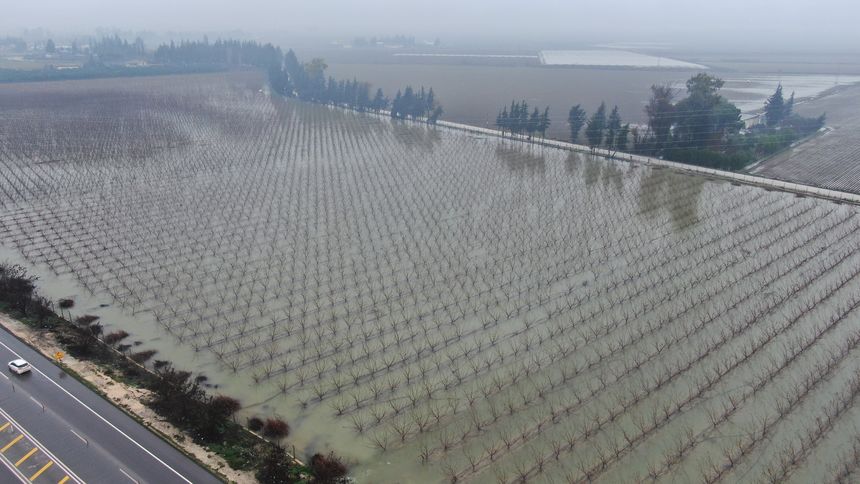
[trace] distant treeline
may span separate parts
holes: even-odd
[[[272,91],[281,95],[318,103],[334,105],[364,111],[382,112],[389,110],[391,117],[405,119],[422,119],[434,124],[444,112],[432,88],[426,91],[423,86],[417,91],[410,86],[398,92],[392,101],[379,88],[371,98],[371,84],[355,80],[338,80],[326,75],[327,66],[323,59],[315,58],[303,64],[292,50],[285,52],[270,43],[264,44],[252,41],[227,40],[170,42],[159,46],[152,55],[148,65],[130,66],[104,63],[110,59],[145,58],[145,46],[139,38],[132,44],[115,35],[114,37],[106,37],[92,45],[92,56],[82,67],[57,69],[50,67],[40,70],[0,70],[0,82],[14,82],[79,79],[207,72],[240,67],[253,67],[266,71]]]
[[[21,38],[15,37],[7,36],[0,39],[0,48],[14,51],[19,52],[24,52],[27,48],[27,44],[25,40]]]
[[[207,64],[217,64],[229,66],[251,66],[266,69],[279,65],[283,58],[283,54],[280,48],[269,43],[261,44],[253,41],[223,40],[218,39],[213,43],[207,42],[183,41],[178,44],[172,42],[158,47],[154,52],[153,59],[155,63],[192,65]]]
[[[391,104],[391,116],[397,118],[426,118],[429,122],[434,123],[440,118],[443,113],[442,107],[436,102],[434,92],[432,88],[425,92],[423,85],[417,93],[416,93],[411,86],[407,86],[403,93],[397,92],[394,99]],[[377,97],[381,96],[381,90],[377,92]]]
[[[548,106],[541,112],[536,106],[530,115],[528,104],[524,101],[518,102],[512,101],[509,111],[507,106],[499,113],[496,119],[496,126],[503,132],[509,132],[512,134],[525,134],[530,138],[539,132],[543,138],[551,123]]]
[[[786,102],[783,97],[783,89],[780,84],[764,104],[764,122],[747,127],[741,117],[741,110],[718,93],[724,84],[724,80],[705,74],[698,74],[686,82],[687,97],[675,102],[675,91],[668,85],[652,85],[652,96],[645,110],[648,120],[647,128],[634,142],[636,151],[651,156],[659,156],[666,159],[715,168],[733,170],[741,169],[756,159],[773,154],[787,147],[799,139],[815,132],[823,126],[826,117],[806,118],[793,113],[794,95]]]
[[[810,119],[793,113],[794,94],[786,101],[781,84],[765,103],[763,116],[764,122],[747,127],[741,117],[741,110],[718,93],[725,83],[720,79],[703,73],[694,76],[686,82],[686,97],[675,102],[676,89],[669,85],[655,85],[651,87],[652,96],[645,108],[648,121],[644,128],[623,124],[616,106],[607,117],[605,102],[589,117],[579,104],[570,109],[568,120],[571,142],[578,143],[582,131],[586,144],[592,149],[603,148],[613,151],[625,151],[713,168],[732,170],[742,169],[755,160],[775,153],[789,146],[794,142],[819,130],[824,125],[825,115]]]
[[[283,57],[282,61],[269,67],[269,80],[272,90],[287,97],[295,97],[306,101],[341,106],[363,111],[383,112],[390,109],[390,115],[395,118],[406,119],[424,119],[433,124],[443,115],[443,109],[436,99],[431,87],[428,92],[422,87],[417,92],[409,85],[402,91],[398,91],[393,100],[388,99],[381,89],[377,89],[375,95],[371,97],[371,87],[369,83],[356,80],[337,80],[332,77],[326,77],[325,72],[328,66],[323,59],[315,58],[306,63],[300,62],[293,51],[289,50]]]
[[[95,40],[90,43],[90,51],[98,60],[111,62],[144,57],[146,53],[145,45],[142,39],[138,37],[131,43],[117,35],[110,37],[106,36],[98,40]],[[73,51],[78,51],[77,44],[73,42]]]
[[[252,67],[265,69],[276,68],[283,57],[281,50],[273,45],[253,42],[228,40],[211,43],[207,41],[173,43],[161,45],[149,56],[140,37],[132,43],[113,35],[90,43],[89,58],[79,67],[61,67],[47,66],[40,70],[26,70],[0,69],[0,82],[19,82],[145,76],[191,73],[215,72],[231,68]],[[120,63],[134,59],[142,62],[133,66]]]

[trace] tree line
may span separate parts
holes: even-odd
[[[26,51],[27,47],[27,42],[23,39],[19,37],[7,36],[0,38],[0,49],[6,49],[10,50],[14,52],[22,52]]]
[[[288,97],[293,97],[306,101],[355,109],[359,111],[383,112],[389,109],[391,117],[405,119],[424,119],[434,124],[444,112],[431,87],[428,92],[422,87],[418,91],[408,86],[391,100],[378,88],[372,97],[370,83],[357,80],[339,80],[325,74],[328,66],[322,58],[314,58],[307,62],[301,62],[291,48],[285,53],[271,44],[262,44],[251,41],[218,41],[211,43],[204,41],[187,41],[177,44],[162,45],[155,51],[154,60],[170,64],[196,65],[201,64],[218,64],[232,66],[251,66],[263,69],[268,73],[269,84],[273,92]]]
[[[255,67],[267,72],[269,85],[272,91],[286,97],[293,97],[306,101],[380,113],[388,111],[392,118],[419,120],[435,123],[445,113],[432,88],[426,91],[423,86],[417,90],[410,86],[398,91],[392,100],[379,88],[372,97],[370,84],[356,79],[338,80],[326,74],[327,65],[322,58],[314,58],[307,62],[301,62],[291,48],[285,53],[273,44],[239,40],[191,41],[172,42],[158,46],[152,55],[152,60],[157,64],[143,67],[131,67],[107,64],[103,62],[128,57],[139,57],[145,54],[145,46],[139,38],[132,44],[116,35],[93,42],[91,59],[80,68],[59,70],[50,67],[40,70],[31,71],[0,69],[0,82],[66,79],[78,79],[168,74],[190,72],[208,72],[235,67]]]
[[[141,58],[145,56],[146,52],[144,41],[138,36],[132,43],[116,35],[111,36],[106,36],[90,42],[90,53],[102,61],[116,61],[133,58]],[[77,52],[77,43],[73,42],[73,52]]]
[[[519,102],[512,100],[509,110],[506,105],[497,116],[495,124],[502,133],[509,132],[513,134],[525,135],[530,139],[536,134],[540,133],[541,137],[545,137],[546,132],[551,124],[548,105],[542,112],[536,106],[533,111],[529,112],[529,104],[524,100]]]
[[[585,128],[584,134],[588,145],[591,149],[602,148],[612,151],[627,151],[631,128],[629,123],[622,124],[619,108],[615,105],[607,117],[605,102],[601,102],[600,106],[589,118],[585,120],[585,111],[578,105],[574,106],[570,111],[568,120],[572,138],[576,138],[580,129]]]
[[[201,41],[183,41],[178,44],[172,41],[168,44],[160,45],[153,54],[153,61],[168,64],[214,64],[230,66],[250,66],[267,69],[279,64],[283,58],[283,54],[280,48],[268,43],[264,44],[252,41],[226,40],[219,39],[212,43],[205,39]]]
[[[390,117],[402,119],[424,119],[433,124],[440,118],[444,111],[438,101],[432,88],[427,90],[422,86],[418,91],[407,85],[403,91],[398,91],[393,99],[389,99],[379,87],[371,97],[371,87],[369,83],[356,80],[337,80],[330,76],[326,77],[325,72],[328,67],[323,59],[315,58],[305,63],[301,63],[291,48],[283,57],[283,60],[269,67],[269,82],[272,90],[282,95],[312,102],[341,106],[363,111],[383,112],[389,110]]]
[[[378,88],[372,97],[370,83],[357,80],[338,80],[326,74],[327,65],[322,58],[314,58],[307,62],[301,62],[291,48],[285,54],[280,48],[268,43],[264,44],[252,41],[224,40],[219,39],[212,43],[205,39],[201,41],[185,41],[160,45],[153,54],[154,61],[167,66],[186,66],[191,68],[203,66],[223,66],[227,67],[250,66],[266,70],[271,90],[286,97],[295,97],[301,100],[350,108],[362,111],[382,112],[389,109],[392,117],[404,119],[425,119],[434,124],[444,112],[431,87],[428,92],[422,87],[418,91],[408,86],[391,100]],[[110,41],[110,45],[125,45],[117,38]]]
[[[686,81],[686,97],[675,102],[676,91],[671,85],[655,85],[651,87],[652,95],[645,109],[648,121],[646,130],[634,140],[635,151],[647,155],[709,167],[733,170],[741,169],[754,160],[774,153],[788,146],[795,141],[820,129],[824,125],[825,116],[806,118],[793,113],[794,93],[788,100],[784,99],[782,86],[778,85],[774,93],[766,101],[763,108],[763,122],[749,126],[741,119],[741,111],[719,93],[725,81],[707,74],[701,73]]]
[[[648,125],[641,127],[622,122],[617,106],[608,114],[604,101],[590,117],[579,103],[570,109],[567,120],[570,141],[579,144],[581,133],[590,149],[604,148],[610,151],[624,151],[709,167],[733,170],[740,169],[761,156],[767,156],[820,129],[824,125],[825,115],[808,119],[793,112],[794,94],[785,100],[781,84],[765,103],[762,116],[764,122],[747,127],[741,117],[741,111],[719,93],[725,81],[702,72],[686,81],[686,97],[676,101],[677,90],[670,85],[655,85],[651,87],[651,97],[644,109]]]
[[[426,118],[430,123],[434,123],[440,118],[443,113],[443,108],[438,103],[435,98],[435,94],[432,87],[427,91],[422,87],[416,92],[411,86],[407,86],[402,94],[399,90],[391,103],[391,108],[390,113],[392,117],[404,119],[408,118],[415,119]],[[377,93],[377,98],[383,95],[380,89]]]

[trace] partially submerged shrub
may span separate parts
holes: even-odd
[[[272,446],[265,455],[256,474],[257,480],[263,484],[279,484],[296,481],[295,476],[292,475],[294,470],[292,461],[282,449]]]
[[[263,436],[274,440],[279,440],[288,436],[290,431],[289,425],[283,420],[276,418],[267,419],[262,429]]]
[[[4,263],[0,265],[0,300],[8,304],[11,310],[22,313],[24,313],[28,304],[32,299],[35,293],[35,282],[37,278],[33,276],[29,276],[23,266],[17,265],[10,265]]]
[[[347,467],[339,457],[332,452],[327,455],[319,453],[313,455],[310,460],[310,467],[316,479],[315,482],[326,483],[334,483],[347,474]]]
[[[129,336],[128,332],[121,330],[112,332],[104,336],[104,342],[109,345],[114,345],[118,343],[125,338]]]
[[[81,325],[89,325],[99,319],[99,316],[91,315],[83,315],[75,319],[75,322]]]
[[[168,363],[159,367],[155,372],[158,377],[153,379],[150,388],[153,392],[153,398],[150,405],[173,423],[187,430],[197,442],[207,443],[221,441],[223,437],[225,416],[211,404],[211,400],[194,380],[190,372],[177,370]]]
[[[222,414],[225,418],[230,417],[241,409],[241,403],[237,399],[224,395],[220,395],[212,398],[210,405],[216,413]]]
[[[146,350],[138,352],[132,353],[129,356],[132,360],[139,364],[143,364],[156,354],[156,350]]]
[[[247,426],[251,431],[258,432],[264,427],[264,421],[258,417],[252,417],[248,419]]]

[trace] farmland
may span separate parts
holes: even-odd
[[[687,70],[694,69],[704,69],[708,67],[701,65],[665,57],[660,57],[619,50],[551,50],[541,52],[540,57],[542,65],[571,66],[575,65],[584,66],[625,67],[652,68],[682,68]]]
[[[52,297],[75,297],[77,310],[93,313],[179,366],[207,374],[209,383],[243,401],[246,414],[282,415],[294,428],[289,440],[301,450],[334,449],[355,463],[353,475],[361,482],[494,481],[821,482],[858,479],[860,399],[860,226],[858,207],[498,138],[404,122],[269,96],[260,75],[242,73],[0,86],[0,242],[5,256],[32,264]]]
[[[812,100],[799,106],[799,111],[804,113],[827,112],[828,131],[812,138],[766,160],[750,170],[753,174],[855,193],[860,193],[860,167],[857,162],[860,143],[860,118],[857,114],[860,107],[860,86],[854,85],[834,89],[826,95]]]
[[[680,89],[698,71],[633,69],[621,72],[616,68],[573,68],[524,65],[516,58],[503,63],[504,58],[495,58],[482,64],[458,64],[451,60],[432,62],[426,59],[452,59],[447,57],[412,57],[391,55],[389,61],[365,56],[340,54],[338,63],[331,62],[330,72],[337,78],[366,80],[392,94],[406,84],[432,86],[445,107],[447,120],[491,128],[501,106],[510,105],[512,99],[526,99],[531,106],[550,106],[552,121],[547,136],[566,141],[569,136],[566,121],[569,108],[580,102],[587,111],[593,112],[603,100],[611,107],[618,104],[623,119],[638,125],[648,121],[643,108],[650,96],[649,86],[656,84],[671,84]],[[751,71],[720,70],[721,65],[715,64],[715,69],[707,71],[726,80],[723,95],[742,109],[745,118],[762,108],[765,100],[781,81],[787,94],[796,90],[798,99],[815,96],[833,85],[836,78],[832,75],[798,73],[789,75]],[[839,84],[857,83],[860,77],[854,74],[838,77]],[[330,51],[322,51],[319,55],[333,56]]]

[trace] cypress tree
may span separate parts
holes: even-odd
[[[528,130],[529,122],[529,114],[528,110],[529,106],[524,100],[520,104],[519,108],[517,124],[517,133],[524,133]]]
[[[617,149],[616,146],[617,135],[621,128],[621,119],[618,107],[614,106],[607,121],[606,144],[609,149]]]
[[[570,109],[568,118],[568,122],[570,130],[570,140],[572,143],[576,143],[582,128],[586,124],[587,114],[580,104],[577,104]]]
[[[504,135],[505,130],[508,129],[508,119],[509,117],[507,107],[504,107],[497,117],[496,121],[496,125],[502,132]]]
[[[606,125],[606,107],[604,102],[602,102],[597,110],[587,122],[585,133],[589,145],[592,149],[600,147],[603,142]]]
[[[390,114],[392,118],[402,117],[401,111],[403,108],[402,104],[403,104],[401,92],[398,90],[393,101],[392,102]]]
[[[541,116],[539,125],[539,129],[541,136],[545,138],[547,129],[550,127],[551,123],[549,116],[549,106],[547,106]]]
[[[784,120],[789,118],[793,113],[793,107],[795,103],[795,94],[796,93],[792,92],[789,98],[786,102],[784,107],[784,111],[783,118]]]
[[[630,135],[630,130],[631,128],[629,123],[622,126],[619,130],[615,142],[615,149],[618,151],[628,151],[628,143]]]
[[[768,127],[776,127],[781,123],[785,115],[785,103],[783,95],[783,89],[780,83],[777,87],[775,92],[766,100],[764,109],[765,113],[765,120]]]

